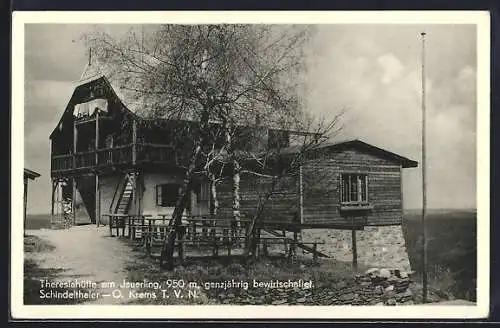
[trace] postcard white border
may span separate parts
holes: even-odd
[[[489,144],[490,126],[490,17],[487,11],[410,11],[362,12],[314,12],[310,11],[290,12],[235,11],[136,12],[14,12],[12,22],[12,139],[11,174],[12,178],[11,193],[11,313],[14,319],[205,319],[356,319],[390,319],[451,318],[466,319],[487,317],[489,309],[489,232],[490,148]],[[24,158],[24,23],[120,24],[149,23],[177,23],[192,24],[207,23],[354,24],[475,24],[477,28],[477,233],[478,244],[477,301],[476,306],[446,306],[428,305],[391,307],[371,306],[243,306],[237,305],[195,306],[115,306],[97,305],[33,306],[23,305],[23,185],[22,181]]]

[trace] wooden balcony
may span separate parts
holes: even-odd
[[[147,162],[172,163],[176,163],[177,157],[174,148],[171,146],[162,145],[158,144],[137,144],[137,155],[136,162]]]
[[[135,151],[133,143],[128,145],[120,146],[110,148],[100,149],[93,151],[79,152],[75,154],[56,155],[52,156],[51,165],[51,171],[53,175],[64,174],[90,169],[99,169],[116,166],[125,165],[131,165],[153,163],[168,163],[175,164],[177,160],[176,154],[174,148],[168,145],[148,144],[136,144]]]

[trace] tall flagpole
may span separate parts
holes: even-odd
[[[425,154],[426,136],[426,115],[425,82],[425,40],[426,32],[421,32],[422,46],[422,72],[421,76],[422,80],[422,97],[421,101],[422,111],[422,148],[421,146],[422,154],[422,213],[421,222],[422,244],[422,282],[423,286],[422,293],[423,303],[427,303],[428,286],[427,275],[427,252],[426,231],[426,227],[425,223],[427,202],[426,191],[426,158]]]

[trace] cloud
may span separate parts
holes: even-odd
[[[314,58],[309,80],[313,91],[309,104],[318,114],[341,108],[349,108],[344,121],[346,127],[341,137],[358,137],[370,142],[421,162],[421,62],[417,51],[407,51],[411,47],[418,51],[418,43],[400,31],[385,31],[386,37],[373,38],[373,33],[360,33],[359,28],[354,37],[347,27],[347,35],[337,35],[332,31],[324,31],[332,40],[319,58]],[[445,40],[450,48],[445,53],[454,53],[453,49],[465,47],[453,33],[463,29],[449,29],[447,33],[436,29],[433,34],[432,49],[428,51],[429,63],[426,67],[427,119],[427,158],[429,181],[429,207],[475,207],[475,154],[476,76],[474,66],[469,56],[459,50],[450,58],[440,54],[434,44],[438,44],[440,39],[451,38],[458,41],[453,44]],[[409,207],[419,207],[421,203],[421,178],[420,169],[412,169],[405,172],[405,204]]]
[[[377,58],[377,62],[383,70],[383,74],[381,82],[385,84],[389,84],[398,79],[404,74],[405,67],[399,59],[393,54],[389,53],[384,55]]]

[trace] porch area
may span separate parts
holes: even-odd
[[[178,236],[174,244],[174,254],[181,263],[187,257],[194,255],[199,256],[201,252],[206,256],[218,257],[222,256],[243,255],[247,247],[250,251],[253,257],[267,257],[274,252],[282,253],[289,262],[295,262],[298,248],[302,250],[304,254],[311,254],[315,262],[320,257],[329,257],[316,248],[325,242],[311,241],[303,241],[299,232],[295,231],[292,238],[283,225],[277,229],[277,222],[271,228],[263,224],[256,224],[252,232],[251,226],[252,220],[247,218],[241,218],[237,224],[232,218],[203,216],[183,216],[181,225],[177,226]],[[145,215],[113,214],[109,213],[102,215],[108,218],[110,236],[131,239],[142,247],[147,255],[153,257],[159,257],[166,237],[170,231],[175,228],[171,221],[171,214]]]

